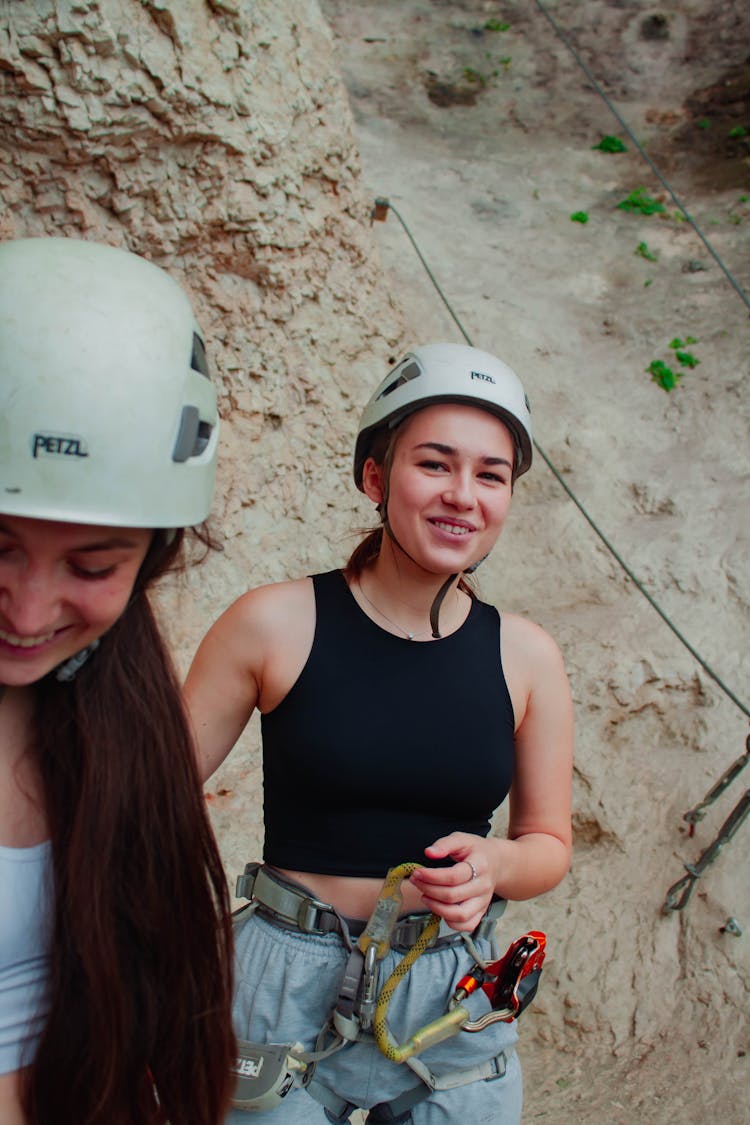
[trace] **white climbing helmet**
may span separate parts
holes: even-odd
[[[516,448],[515,478],[529,470],[532,458],[532,443],[529,402],[519,378],[507,364],[487,352],[463,344],[437,343],[414,348],[392,369],[376,390],[365,408],[360,421],[354,456],[354,476],[357,487],[362,490],[363,468],[371,449],[375,434],[385,425],[392,429],[406,417],[423,407],[444,403],[458,403],[477,406],[494,414],[506,424],[513,437]]]
[[[207,517],[213,493],[218,439],[217,395],[208,375],[203,340],[184,291],[163,270],[128,251],[85,241],[62,238],[33,238],[0,243],[0,513],[111,526],[171,528],[195,524]]]

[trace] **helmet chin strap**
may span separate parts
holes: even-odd
[[[440,588],[430,608],[430,623],[433,639],[441,639],[441,635],[439,629],[439,612],[443,602],[454,580],[458,577],[460,571],[450,575]]]
[[[457,572],[450,575],[446,581],[442,584],[430,607],[429,618],[433,639],[442,639],[442,635],[439,630],[439,612],[443,602],[452,584],[461,572]],[[378,506],[384,528],[395,547],[412,562],[419,565],[413,557],[404,549],[395,536],[389,522],[385,503]],[[479,566],[479,562],[474,565]],[[473,570],[474,566],[469,569]]]

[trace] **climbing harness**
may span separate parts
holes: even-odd
[[[716,859],[723,847],[735,834],[750,812],[750,788],[740,799],[722,825],[712,843],[705,848],[695,864],[684,864],[687,874],[673,884],[669,889],[662,907],[662,913],[685,909],[698,879],[706,868]],[[746,752],[730,766],[698,804],[684,814],[683,819],[689,823],[691,837],[694,832],[694,825],[704,817],[707,807],[719,797],[747,765],[750,760],[750,734],[746,740]]]
[[[233,1071],[236,1081],[232,1102],[235,1107],[243,1110],[258,1111],[272,1109],[281,1104],[283,1100],[297,1084],[306,1086],[312,1077],[314,1063],[322,1056],[312,1052],[305,1052],[302,1044],[296,1043],[282,1045],[274,1044],[264,1045],[237,1039],[238,1056]]]
[[[400,864],[389,871],[367,924],[346,918],[334,908],[260,863],[249,863],[237,882],[237,895],[251,900],[234,915],[237,925],[256,911],[279,927],[317,935],[337,933],[349,951],[336,1005],[310,1052],[300,1044],[258,1044],[238,1039],[233,1105],[244,1110],[267,1110],[281,1104],[290,1091],[301,1086],[325,1107],[331,1119],[346,1121],[354,1107],[315,1078],[315,1064],[361,1038],[372,1035],[384,1056],[396,1063],[406,1062],[420,1079],[420,1085],[370,1111],[371,1119],[386,1122],[405,1121],[412,1107],[435,1091],[504,1075],[509,1053],[504,1052],[467,1070],[436,1077],[415,1055],[460,1031],[478,1032],[498,1021],[510,1022],[519,1017],[536,993],[546,945],[545,935],[533,930],[513,943],[503,958],[489,964],[480,957],[474,941],[489,936],[505,907],[505,900],[494,901],[472,936],[447,929],[434,913],[399,916],[402,904],[401,883],[422,865],[415,863]],[[392,1043],[387,1025],[387,1009],[397,986],[424,951],[463,942],[476,961],[456,986],[445,1014],[415,1033],[402,1045]],[[378,990],[378,966],[391,949],[405,953],[382,989]],[[490,1011],[473,1021],[463,1001],[480,989],[490,1002]]]

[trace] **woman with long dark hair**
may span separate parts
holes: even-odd
[[[531,898],[558,884],[568,868],[571,844],[572,705],[558,647],[539,626],[479,601],[464,577],[491,551],[503,527],[515,482],[530,467],[532,452],[528,403],[516,374],[496,357],[468,346],[440,344],[415,348],[384,378],[362,416],[354,457],[354,481],[376,506],[382,524],[360,544],[345,569],[250,591],[229,608],[204,638],[188,677],[187,692],[206,777],[225,758],[256,706],[263,716],[265,864],[249,864],[239,888],[251,903],[238,917],[235,1022],[241,1056],[232,1122],[265,1120],[292,1125],[345,1121],[356,1106],[368,1110],[368,1121],[442,1125],[478,1122],[518,1125],[522,1083],[502,987],[493,991],[493,1009],[471,1020],[450,1002],[458,983],[477,962],[476,979],[500,958],[493,934],[499,900]],[[398,887],[383,877],[406,860],[403,909],[394,927],[388,922]],[[449,1010],[474,1026],[440,1042],[435,1025]],[[510,794],[507,838],[489,835],[492,812]],[[400,981],[405,950],[429,933],[432,944]],[[533,936],[519,950],[519,972],[544,950]],[[522,998],[520,982],[507,998],[517,1012]],[[429,1024],[430,1043],[414,1035]]]
[[[231,931],[222,866],[206,812],[175,673],[150,604],[149,592],[160,576],[180,565],[186,528],[204,521],[212,500],[218,430],[215,393],[208,377],[203,341],[184,292],[161,270],[127,251],[76,240],[41,238],[0,244],[0,1122],[10,1125],[218,1125],[226,1107],[234,1045],[230,1021]]]

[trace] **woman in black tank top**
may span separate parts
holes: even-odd
[[[516,374],[497,358],[465,345],[436,344],[414,349],[386,376],[363,413],[355,449],[354,480],[380,513],[380,526],[360,544],[343,570],[253,590],[233,604],[206,635],[190,671],[185,690],[199,741],[204,777],[208,777],[228,754],[256,706],[262,714],[266,870],[285,887],[304,886],[314,899],[354,922],[370,916],[388,868],[409,859],[421,865],[404,886],[404,911],[438,914],[447,933],[471,933],[496,899],[529,899],[555,886],[567,871],[571,846],[572,703],[559,649],[542,629],[521,617],[503,615],[475,598],[465,577],[491,551],[503,527],[516,479],[530,467],[532,451],[528,403]],[[235,1014],[237,1035],[257,1043],[315,1039],[311,1024],[263,1014],[265,983],[252,979],[252,960],[262,955],[249,931],[266,923],[252,917],[238,937],[240,986]],[[412,1122],[466,1121],[468,1090],[476,1099],[476,1118],[514,1125],[520,1112],[520,1076],[508,1073],[493,1094],[481,1078],[455,1091],[436,1091],[408,1109]],[[362,1078],[375,1046],[360,1039],[318,1066],[312,1092],[332,1113],[337,1098],[371,1110],[371,1121],[387,1120],[399,1098],[376,1096]],[[300,1088],[274,1112],[277,1123],[316,1120],[319,1108]],[[492,812],[510,794],[508,834],[504,839],[489,834]],[[407,1070],[387,1061],[377,1089],[394,1095],[390,1072]],[[279,964],[290,941],[281,924],[277,935]],[[278,924],[279,915],[261,901],[257,912]],[[363,1059],[359,1083],[348,1072],[359,1053]],[[331,998],[320,1001],[319,1028],[325,1022]],[[515,1036],[495,1041],[507,1055]],[[276,986],[291,1001],[289,983]],[[321,937],[301,938],[313,949]],[[446,969],[448,996],[455,983]]]

